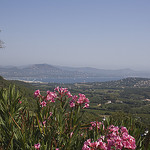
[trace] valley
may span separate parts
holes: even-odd
[[[102,82],[82,83],[67,84],[61,83],[27,83],[15,80],[4,80],[1,76],[0,83],[0,87],[4,87],[8,88],[11,83],[11,85],[15,84],[17,89],[19,89],[23,95],[26,99],[26,104],[29,109],[34,109],[34,103],[35,101],[33,95],[34,91],[38,89],[43,93],[47,93],[45,92],[49,90],[51,91],[58,86],[61,87],[66,87],[73,94],[82,93],[86,95],[89,99],[90,101],[90,107],[84,111],[89,115],[86,115],[88,120],[91,117],[87,117],[92,115],[91,119],[92,118],[98,119],[100,117],[110,116],[120,112],[127,114],[131,114],[136,118],[142,122],[148,124],[146,125],[150,124],[150,79],[146,78],[127,78],[115,81]]]

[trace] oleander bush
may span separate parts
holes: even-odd
[[[127,119],[119,117],[113,121],[113,117],[105,118],[102,120],[98,120],[90,122],[83,122],[84,109],[88,109],[90,101],[85,95],[80,93],[74,96],[69,92],[67,88],[55,88],[54,91],[49,91],[43,96],[38,89],[35,91],[34,96],[36,100],[35,108],[32,111],[27,109],[25,103],[26,102],[14,85],[12,88],[10,85],[9,89],[1,89],[0,94],[0,136],[0,149],[5,150],[29,150],[33,149],[46,150],[107,150],[136,149],[140,149],[142,150],[150,148],[149,143],[149,130],[144,128],[142,125],[138,124],[134,119],[130,117]],[[119,120],[120,118],[123,120]]]

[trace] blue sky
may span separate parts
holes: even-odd
[[[43,0],[0,0],[0,28],[2,31],[0,34],[0,39],[5,42],[5,48],[0,49],[0,65],[18,65],[16,66],[41,63],[45,63],[53,65],[72,66],[77,67],[82,66],[86,66],[107,69],[112,69],[129,68],[137,70],[143,70],[150,69],[150,4],[150,0]]]

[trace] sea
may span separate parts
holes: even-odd
[[[96,82],[100,82],[113,81],[122,79],[124,78],[118,77],[89,77],[83,78],[85,77],[75,78],[63,78],[59,77],[55,78],[26,78],[17,77],[13,78],[6,78],[9,80],[19,80],[27,82],[36,82],[43,83],[41,82],[50,83],[83,83]]]
[[[46,79],[44,80],[43,78],[42,82],[59,83],[81,83],[96,82],[103,82],[110,81],[119,80],[122,78],[114,77],[116,78],[112,77],[89,77],[87,78],[56,78],[58,79],[54,78]]]

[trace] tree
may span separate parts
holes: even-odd
[[[0,48],[4,48],[3,47],[4,42],[0,40]],[[1,29],[0,31],[1,33]]]

